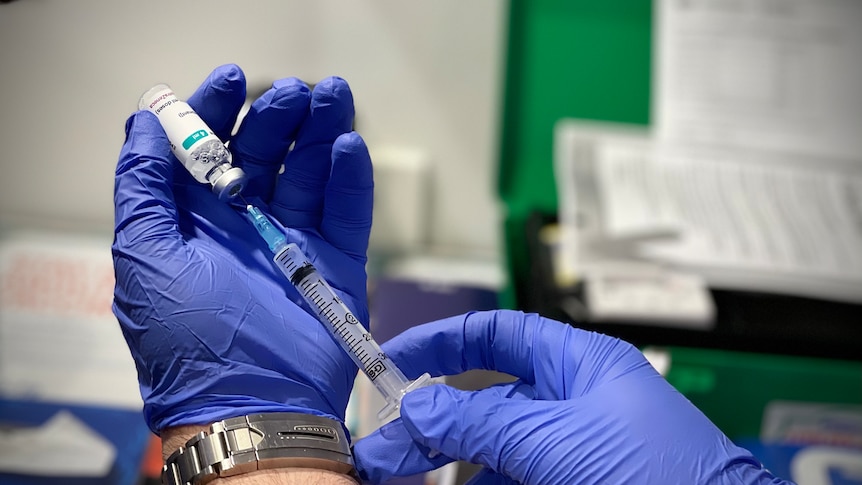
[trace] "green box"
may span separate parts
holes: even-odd
[[[506,206],[505,251],[510,281],[529,281],[530,262],[525,226],[533,210],[555,215],[558,203],[553,168],[553,127],[562,117],[645,125],[650,124],[653,16],[651,0],[510,0],[508,44],[498,186],[499,196]],[[672,363],[667,379],[732,438],[758,437],[765,405],[774,400],[862,404],[862,361],[845,361],[688,348],[670,348]],[[501,298],[505,306],[518,307],[512,287]]]
[[[850,404],[862,405],[862,362],[846,361],[689,348],[670,348],[671,365],[667,377],[668,381],[689,399],[732,439],[756,437],[760,434],[763,411],[769,402],[778,400],[817,403]]]

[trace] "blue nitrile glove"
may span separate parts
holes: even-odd
[[[209,186],[196,182],[170,153],[168,140],[155,115],[141,111],[130,116],[115,178],[115,237],[113,248],[116,282],[113,307],[137,367],[146,420],[154,431],[183,424],[207,424],[226,417],[261,412],[304,412],[342,420],[357,369],[317,319],[298,305],[301,300],[282,274],[274,268],[269,250],[240,212],[217,199]],[[364,142],[351,128],[354,112],[352,95],[344,79],[329,78],[317,84],[312,92],[298,79],[279,80],[253,104],[234,137],[230,133],[245,98],[245,76],[236,65],[218,67],[188,101],[208,125],[229,145],[235,165],[243,168],[250,180],[243,194],[287,229],[288,242],[296,242],[362,322],[367,322],[365,254],[371,225],[373,180],[371,162]]]
[[[520,378],[514,383],[474,392],[462,392],[442,384],[418,389],[402,398],[401,418],[356,443],[354,451],[361,474],[372,482],[385,479],[393,474],[406,475],[422,472],[446,462],[442,457],[424,458],[432,448],[449,457],[487,466],[472,480],[471,484],[662,484],[738,483],[743,484],[787,483],[770,475],[748,451],[736,446],[694,406],[657,373],[634,346],[615,338],[582,330],[532,314],[508,311],[465,314],[413,328],[383,345],[385,351],[410,379],[426,371],[436,375],[452,375],[471,369],[494,369]],[[379,450],[400,448],[404,450],[387,458]],[[516,400],[505,396],[515,390],[519,391]]]

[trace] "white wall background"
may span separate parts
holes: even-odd
[[[0,6],[0,223],[36,225],[51,228],[76,228],[111,235],[113,212],[112,198],[114,165],[123,141],[123,125],[142,92],[157,82],[168,82],[181,94],[189,95],[215,65],[232,62],[243,67],[251,87],[267,86],[278,77],[296,76],[312,82],[332,74],[346,78],[353,88],[358,114],[358,127],[373,152],[380,147],[405,147],[422,152],[431,162],[431,201],[428,231],[430,244],[467,253],[499,254],[501,228],[495,185],[505,26],[505,3],[494,0],[350,1],[182,1],[19,0]]]

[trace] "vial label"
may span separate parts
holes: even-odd
[[[223,163],[230,163],[230,155],[221,142],[203,121],[186,102],[180,100],[169,86],[163,84],[155,87],[144,94],[139,103],[140,108],[148,110],[157,116],[169,139],[173,153],[188,170],[197,181],[204,183],[213,183],[206,178],[214,166]]]

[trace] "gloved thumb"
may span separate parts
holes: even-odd
[[[543,426],[552,426],[559,411],[558,403],[551,401],[531,401],[504,398],[479,391],[473,392],[460,391],[445,385],[435,385],[408,393],[402,400],[401,417],[405,427],[416,442],[452,458],[483,465],[494,471],[524,483],[535,461],[540,459],[545,433],[536,431]]]
[[[164,167],[167,176],[171,172],[167,169],[172,169],[170,146],[168,139],[156,116],[146,111],[135,111],[127,120],[125,126],[125,141],[121,151],[116,172],[118,176],[136,168],[143,162],[148,163],[154,162]]]
[[[126,139],[119,157],[115,175],[115,231],[118,237],[124,238],[129,242],[141,240],[153,236],[175,235],[177,215],[172,188],[173,176],[173,159],[170,149],[170,144],[157,118],[149,112],[137,111],[126,122]]]
[[[369,435],[357,441],[354,446],[354,457],[360,477],[372,483],[382,483],[394,476],[409,476],[435,469],[453,461],[450,457],[417,443],[405,427],[401,418],[391,421]],[[494,385],[477,392],[490,397],[529,400],[535,396],[532,387],[520,381],[513,381]],[[476,485],[509,484],[509,481],[500,481],[501,477],[495,477],[484,473],[477,476],[482,480],[474,482]]]

